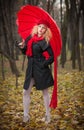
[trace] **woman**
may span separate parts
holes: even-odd
[[[48,123],[50,122],[50,115],[49,102],[50,104],[49,97],[48,88],[53,85],[54,82],[53,79],[50,69],[48,65],[52,64],[54,59],[53,52],[50,46],[49,42],[52,36],[51,32],[49,28],[49,23],[45,20],[40,20],[37,24],[37,25],[33,27],[31,34],[26,40],[18,44],[24,54],[26,54],[28,58],[28,66],[26,71],[26,75],[24,84],[23,97],[23,101],[24,113],[23,122],[25,122],[29,121],[30,117],[29,114],[30,96],[31,90],[34,83],[37,90],[42,90],[44,100],[44,104],[46,112],[45,117],[45,122]]]

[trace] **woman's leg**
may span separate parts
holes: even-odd
[[[23,121],[25,122],[29,120],[29,113],[30,99],[30,95],[32,87],[34,84],[34,79],[32,78],[30,82],[30,84],[28,90],[25,90],[24,88],[23,93],[23,102],[24,116]]]
[[[48,89],[44,89],[43,92],[44,103],[46,111],[46,119],[45,120],[47,123],[50,122],[50,108],[49,107],[50,99],[48,91]]]

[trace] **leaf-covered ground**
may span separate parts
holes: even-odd
[[[47,125],[43,122],[41,120],[45,114],[44,104],[43,103],[43,99],[41,91],[36,91],[34,87],[32,89],[31,96],[30,113],[31,119],[29,123],[25,123],[25,125],[22,121],[23,113],[22,94],[23,88],[24,76],[19,77],[18,82],[18,87],[16,90],[15,83],[15,77],[9,75],[8,78],[7,77],[5,81],[0,81],[0,130],[84,130],[84,121],[83,117],[84,115],[83,104],[84,96],[83,98],[84,90],[84,72],[79,72],[75,70],[75,71],[68,72],[62,69],[60,73],[58,73],[58,105],[57,109],[53,110],[51,110],[51,122]],[[52,88],[49,89],[50,94],[51,96]]]

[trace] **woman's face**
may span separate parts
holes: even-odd
[[[43,24],[39,24],[38,27],[38,36],[43,36],[43,35],[46,31],[47,30],[47,26]]]

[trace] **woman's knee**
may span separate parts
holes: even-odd
[[[27,90],[23,89],[23,96],[29,95],[26,93],[28,93]]]
[[[23,94],[24,96],[29,95],[30,95],[32,87],[34,84],[34,79],[32,78],[30,82],[29,88],[27,90],[23,89]]]
[[[41,92],[43,92],[43,95],[46,95],[44,96],[48,95],[48,89],[49,88],[45,89]]]

